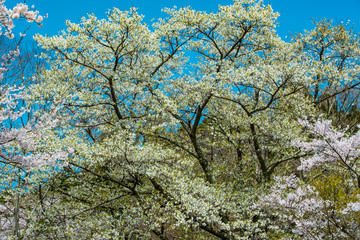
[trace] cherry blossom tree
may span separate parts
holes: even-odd
[[[0,156],[1,185],[0,210],[0,235],[1,239],[5,239],[9,235],[19,237],[19,230],[25,221],[20,215],[20,189],[22,189],[21,178],[26,174],[26,170],[35,163],[37,158],[29,155],[35,149],[34,140],[37,130],[39,126],[29,122],[29,109],[25,108],[23,86],[20,86],[18,81],[14,77],[20,72],[23,79],[26,74],[20,71],[16,71],[15,68],[21,66],[25,69],[25,65],[15,64],[16,60],[20,54],[19,41],[14,48],[3,54],[0,60],[0,81],[1,85],[0,90]],[[9,9],[4,5],[5,1],[0,1],[0,34],[4,34],[7,38],[15,40],[12,30],[14,26],[13,20],[21,18],[25,19],[29,22],[35,22],[39,24],[43,21],[43,17],[39,15],[37,11],[30,10],[26,4],[17,4],[13,9]],[[2,40],[2,52],[5,48],[6,44]]]
[[[298,168],[301,170],[308,171],[320,166],[324,169],[324,166],[336,166],[337,169],[341,170],[342,174],[348,175],[352,180],[354,187],[360,188],[359,164],[360,152],[360,132],[350,135],[346,133],[346,129],[341,131],[335,129],[332,125],[330,120],[321,120],[312,125],[306,120],[302,120],[301,124],[306,127],[315,138],[309,142],[296,141],[293,145],[300,147],[303,152],[312,153],[312,156],[301,160],[301,164]]]
[[[360,151],[359,153],[360,131],[350,134],[347,129],[337,129],[332,124],[331,120],[320,119],[311,124],[308,119],[300,120],[300,124],[305,127],[306,131],[309,135],[309,139],[300,139],[294,140],[293,145],[300,148],[305,155],[301,160],[298,169],[303,173],[297,177],[293,175],[289,176],[276,177],[273,185],[267,193],[262,195],[260,202],[254,207],[264,210],[273,220],[272,224],[276,231],[277,236],[285,238],[295,235],[304,239],[327,239],[331,238],[342,239],[357,239],[360,235],[360,204],[359,165]]]
[[[359,220],[360,212],[360,191],[358,190],[349,192],[345,191],[347,184],[343,181],[338,181],[339,177],[331,176],[326,178],[326,182],[315,181],[306,183],[295,176],[281,177],[276,178],[274,184],[266,196],[263,194],[261,199],[254,208],[257,209],[262,209],[263,213],[262,219],[266,219],[271,218],[271,223],[269,223],[275,236],[279,239],[287,239],[291,238],[302,239],[327,239],[331,238],[338,239],[357,239],[360,235],[360,224]]]

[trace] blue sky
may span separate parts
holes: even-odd
[[[171,7],[175,5],[179,7],[184,6],[190,6],[197,10],[216,11],[218,4],[227,5],[232,3],[232,0],[156,0],[153,1],[149,0],[26,0],[27,5],[35,5],[36,9],[42,14],[48,14],[48,18],[45,20],[42,28],[37,28],[34,23],[27,35],[31,35],[37,32],[41,34],[55,35],[60,31],[65,28],[65,20],[70,20],[73,22],[79,22],[81,17],[89,13],[93,13],[100,18],[106,18],[105,12],[114,7],[124,10],[128,10],[131,6],[138,7],[140,13],[145,15],[145,21],[150,23],[151,19],[155,19],[166,16],[160,10],[165,7]],[[312,28],[311,19],[315,19],[330,18],[336,21],[342,21],[346,22],[350,19],[350,24],[356,32],[360,32],[360,0],[301,0],[297,1],[291,0],[263,0],[267,4],[271,4],[274,10],[280,13],[278,32],[283,38],[290,33],[295,33],[302,32],[303,30]],[[10,7],[22,0],[6,0],[6,5]],[[17,23],[19,31],[29,24],[23,23]]]

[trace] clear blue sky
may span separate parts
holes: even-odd
[[[162,7],[185,6],[190,6],[197,10],[215,11],[219,4],[226,5],[231,4],[233,0],[25,0],[28,5],[35,5],[36,9],[42,14],[48,14],[48,18],[45,20],[42,28],[32,26],[28,36],[37,32],[43,34],[54,35],[66,27],[64,22],[68,19],[74,22],[79,22],[81,17],[89,13],[94,13],[100,18],[106,18],[105,12],[114,7],[124,10],[128,10],[132,6],[138,7],[140,13],[145,15],[145,19],[149,24],[151,19],[155,19],[166,16],[161,11]],[[350,24],[356,32],[360,32],[360,0],[297,0],[263,0],[266,4],[270,3],[275,11],[280,12],[278,32],[282,37],[286,36],[289,32],[294,33],[301,32],[305,29],[312,29],[311,19],[315,19],[330,18],[340,22],[350,20]],[[6,0],[5,4],[9,7],[22,0]],[[19,29],[24,29],[24,24],[17,23]]]

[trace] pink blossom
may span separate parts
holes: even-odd
[[[298,139],[293,141],[293,145],[300,148],[305,153],[311,154],[309,157],[301,159],[301,165],[299,166],[299,170],[310,170],[314,167],[324,164],[334,164],[342,166],[347,169],[352,168],[352,171],[357,171],[356,161],[360,156],[360,131],[351,136],[345,134],[346,129],[342,131],[335,129],[332,125],[330,120],[320,120],[311,125],[307,120],[300,120],[300,124],[307,128],[307,130],[315,137],[310,141],[302,141]]]
[[[13,13],[11,17],[14,19],[17,18],[15,19],[19,19],[20,15],[19,13]]]
[[[40,14],[35,20],[35,22],[39,23],[43,21],[43,18]]]
[[[24,18],[29,22],[34,22],[39,23],[43,21],[43,17],[39,15],[37,11],[30,11],[27,5],[23,3],[18,4],[12,9],[7,9],[5,5],[4,6],[4,1],[0,1],[0,31],[3,27],[5,30],[5,34],[9,39],[13,38],[14,36],[11,31],[14,26],[12,19],[15,19]],[[0,34],[2,34],[1,30]]]

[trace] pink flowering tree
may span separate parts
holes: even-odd
[[[360,131],[350,134],[346,130],[340,130],[332,126],[332,121],[321,119],[312,124],[307,120],[299,121],[309,135],[309,140],[295,140],[292,145],[300,148],[307,157],[302,158],[298,168],[300,172],[299,176],[276,177],[269,192],[261,198],[259,206],[272,216],[273,222],[277,225],[276,230],[278,236],[286,237],[295,236],[305,239],[358,239],[360,235],[360,183],[359,179],[360,137]]]
[[[1,129],[0,134],[0,146],[2,151],[0,153],[1,162],[4,164],[10,164],[18,167],[19,165],[24,159],[20,161],[20,157],[15,153],[17,149],[34,150],[34,145],[28,133],[34,128],[34,124],[26,124],[29,116],[24,117],[30,111],[26,108],[25,110],[23,101],[25,97],[22,86],[9,86],[6,75],[13,67],[15,61],[20,55],[20,50],[18,44],[16,44],[15,48],[4,54],[0,59],[0,80],[1,84],[0,91],[0,125]],[[0,1],[0,34],[4,33],[7,38],[12,39],[14,36],[12,30],[14,26],[13,20],[21,18],[26,19],[29,23],[34,21],[40,24],[44,18],[35,11],[30,10],[26,4],[21,3],[16,5],[13,9],[9,9],[4,5],[5,1]]]
[[[35,149],[34,143],[39,137],[40,130],[44,126],[44,120],[49,116],[44,116],[35,122],[30,121],[29,116],[30,110],[25,107],[24,100],[26,96],[23,85],[14,84],[16,80],[9,80],[12,76],[11,72],[24,65],[15,64],[20,57],[20,53],[19,42],[0,57],[0,81],[1,85],[0,90],[0,170],[1,174],[0,187],[0,238],[5,239],[11,235],[19,238],[19,230],[25,225],[25,219],[20,207],[20,197],[24,189],[22,185],[22,180],[28,173],[30,168],[46,157],[39,154],[31,154]],[[14,38],[13,28],[15,19],[25,19],[29,22],[36,22],[39,26],[43,20],[43,17],[23,3],[19,3],[14,8],[9,9],[4,5],[5,1],[0,0],[0,34],[10,39]]]
[[[325,166],[331,169],[335,168],[343,174],[345,174],[349,176],[355,188],[360,188],[360,164],[359,160],[360,156],[360,131],[359,131],[352,135],[347,134],[346,130],[338,130],[332,126],[332,122],[329,120],[317,120],[314,124],[310,124],[308,120],[301,120],[299,123],[305,127],[313,138],[309,141],[294,141],[294,146],[300,147],[302,151],[312,155],[309,157],[301,160],[301,164],[298,168],[299,170],[310,171],[317,167],[323,167]]]
[[[306,183],[295,176],[289,176],[287,177],[276,177],[272,187],[267,195],[262,196],[260,204],[255,207],[260,207],[267,214],[271,216],[271,222],[273,233],[280,239],[358,239],[360,235],[360,224],[359,220],[360,214],[360,195],[358,191],[351,194],[343,192],[339,187],[335,187],[334,181],[327,182],[327,187],[332,186],[329,192],[325,192],[316,184]],[[329,193],[335,189],[336,191],[331,195],[338,195],[329,197]],[[334,180],[334,178],[329,179]]]

